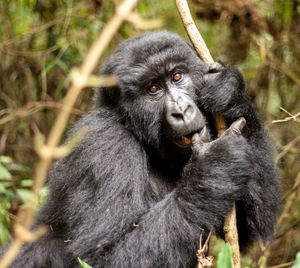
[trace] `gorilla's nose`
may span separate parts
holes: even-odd
[[[186,95],[177,95],[176,98],[168,98],[166,105],[166,118],[168,123],[171,128],[176,134],[180,134],[195,130],[198,126],[203,117],[195,103],[191,98]]]
[[[192,121],[194,120],[195,114],[195,110],[193,106],[189,103],[181,98],[180,99],[180,100],[175,103],[171,106],[167,115],[167,119],[171,125],[177,126],[188,124]]]

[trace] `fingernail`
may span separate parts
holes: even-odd
[[[200,139],[205,142],[209,141],[208,140],[208,130],[206,126],[204,126],[201,131],[199,135],[200,135]]]
[[[200,141],[200,134],[199,133],[195,133],[192,137],[192,144],[193,146],[197,145]]]
[[[246,121],[244,117],[242,117],[240,118],[233,123],[231,127],[234,132],[238,135],[241,135],[242,133],[242,131],[246,124]]]

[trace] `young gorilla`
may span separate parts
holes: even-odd
[[[241,74],[236,70],[217,63],[207,67],[197,56],[193,48],[178,36],[167,32],[147,33],[123,42],[104,64],[101,74],[113,74],[119,78],[118,87],[98,89],[95,109],[80,120],[72,131],[71,136],[82,127],[88,127],[88,133],[71,154],[56,163],[49,176],[51,194],[38,216],[38,222],[52,227],[47,236],[34,243],[25,245],[12,267],[78,267],[77,256],[93,267],[195,267],[199,235],[203,229],[207,235],[210,230],[221,237],[224,220],[236,200],[239,237],[242,248],[255,239],[267,239],[271,237],[279,201],[279,190],[269,139],[262,122],[248,97]],[[222,113],[230,127],[222,137],[216,138],[213,115],[217,111]]]

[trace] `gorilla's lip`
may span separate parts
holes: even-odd
[[[199,129],[191,132],[186,135],[180,137],[175,139],[174,142],[176,145],[182,148],[187,148],[191,147],[192,143],[192,139],[195,134],[197,133],[201,134],[204,128],[205,127],[203,127]]]
[[[174,141],[174,143],[178,146],[182,148],[186,148],[191,146],[192,142],[192,138],[189,138],[185,136],[183,136],[179,138]]]

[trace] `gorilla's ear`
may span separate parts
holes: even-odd
[[[103,107],[114,107],[118,105],[120,97],[120,90],[118,86],[114,86],[116,87],[110,87],[96,88],[95,91],[95,108]]]

